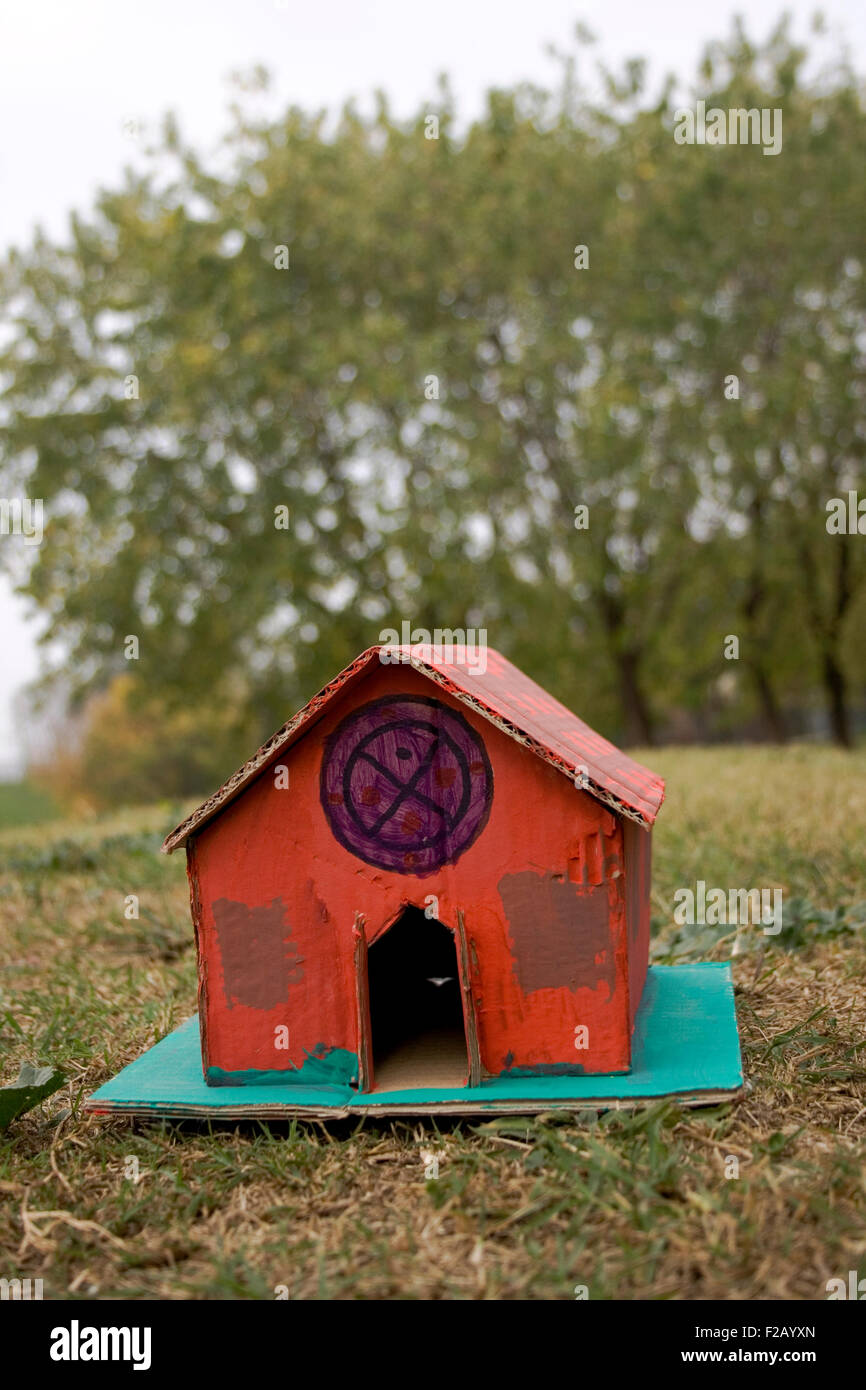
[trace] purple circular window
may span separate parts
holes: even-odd
[[[422,876],[453,862],[471,845],[487,821],[493,793],[492,769],[484,744],[462,715],[433,698],[399,695],[369,702],[348,715],[326,741],[321,773],[321,801],[332,831],[344,847],[368,863],[392,871]]]

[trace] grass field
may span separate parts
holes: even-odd
[[[10,827],[43,823],[57,817],[59,813],[58,808],[45,790],[27,782],[0,782],[0,830]]]
[[[654,841],[654,956],[658,961],[726,957],[735,945],[727,929],[676,928],[673,892],[702,878],[709,886],[784,889],[786,928],[774,939],[751,927],[740,933],[733,962],[748,1091],[738,1103],[688,1111],[666,1102],[633,1113],[464,1121],[214,1126],[81,1117],[82,1098],[194,1011],[195,967],[182,856],[160,857],[158,843],[184,807],[150,807],[79,826],[59,823],[0,831],[0,1080],[9,1083],[24,1059],[63,1066],[69,1085],[0,1135],[0,1276],[43,1278],[45,1298],[272,1299],[281,1284],[293,1299],[572,1299],[579,1284],[595,1299],[824,1299],[828,1278],[866,1274],[866,988],[866,754],[798,746],[790,749],[665,750],[644,756],[669,782]],[[424,1150],[439,1153],[439,1178],[425,1179]],[[140,897],[140,920],[123,918],[127,894]]]

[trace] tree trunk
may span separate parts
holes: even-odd
[[[617,653],[617,661],[622,708],[625,720],[627,742],[653,746],[655,742],[655,723],[640,678],[639,670],[641,654],[638,650],[631,648]]]
[[[854,591],[850,565],[851,555],[850,540],[846,537],[837,537],[837,560],[835,578],[834,606],[827,639],[824,644],[822,655],[822,676],[828,699],[831,732],[835,743],[844,748],[852,748],[853,741],[847,704],[847,684],[845,672],[838,655],[840,636],[847,611]]]
[[[750,668],[768,736],[774,742],[783,743],[787,741],[788,735],[785,718],[765,665],[762,660],[750,661]]]
[[[849,748],[854,746],[847,701],[847,678],[838,654],[843,624],[854,593],[851,571],[850,537],[834,537],[836,558],[833,599],[830,614],[826,615],[821,605],[816,563],[808,544],[804,541],[800,545],[801,572],[805,580],[805,595],[816,641],[820,649],[822,681],[826,695],[831,736],[840,747]]]
[[[784,715],[771,680],[768,666],[762,655],[765,625],[762,621],[767,595],[764,567],[764,498],[757,491],[749,507],[752,525],[752,560],[747,589],[742,606],[751,653],[748,663],[753,679],[768,736],[773,742],[785,743],[788,736]]]
[[[831,732],[834,742],[845,749],[853,747],[853,740],[847,703],[846,676],[832,649],[825,648],[822,658],[822,676],[828,703],[828,710]]]
[[[610,656],[615,666],[619,685],[621,709],[624,719],[627,742],[653,746],[655,739],[654,721],[640,676],[640,666],[644,652],[633,641],[628,645],[624,635],[626,628],[624,609],[620,598],[603,587],[595,593],[595,598],[607,637]]]

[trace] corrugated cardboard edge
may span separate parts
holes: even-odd
[[[634,1110],[657,1104],[660,1099],[671,1099],[686,1107],[711,1106],[737,1099],[744,1093],[743,1084],[735,1088],[688,1092],[661,1092],[657,1095],[628,1098],[605,1096],[537,1101],[437,1102],[402,1104],[387,1102],[376,1104],[374,1094],[367,1102],[355,1102],[349,1107],[302,1106],[285,1104],[209,1107],[161,1102],[152,1106],[136,1103],[85,1102],[83,1110],[94,1115],[123,1115],[148,1118],[196,1118],[216,1120],[249,1118],[276,1120],[297,1117],[338,1120],[364,1115],[380,1116],[437,1114],[446,1115],[540,1114],[552,1111],[572,1112],[610,1110]]]

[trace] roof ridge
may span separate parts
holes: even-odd
[[[316,721],[335,697],[365,676],[374,658],[401,653],[400,660],[381,663],[410,665],[528,749],[614,811],[647,827],[652,825],[664,798],[664,780],[619,750],[494,649],[484,646],[470,648],[476,658],[483,651],[483,669],[472,670],[478,662],[467,663],[438,656],[443,651],[466,653],[469,647],[429,643],[412,645],[378,644],[365,650],[262,744],[258,750],[164,839],[163,852],[172,853],[237,798],[271,761]]]

